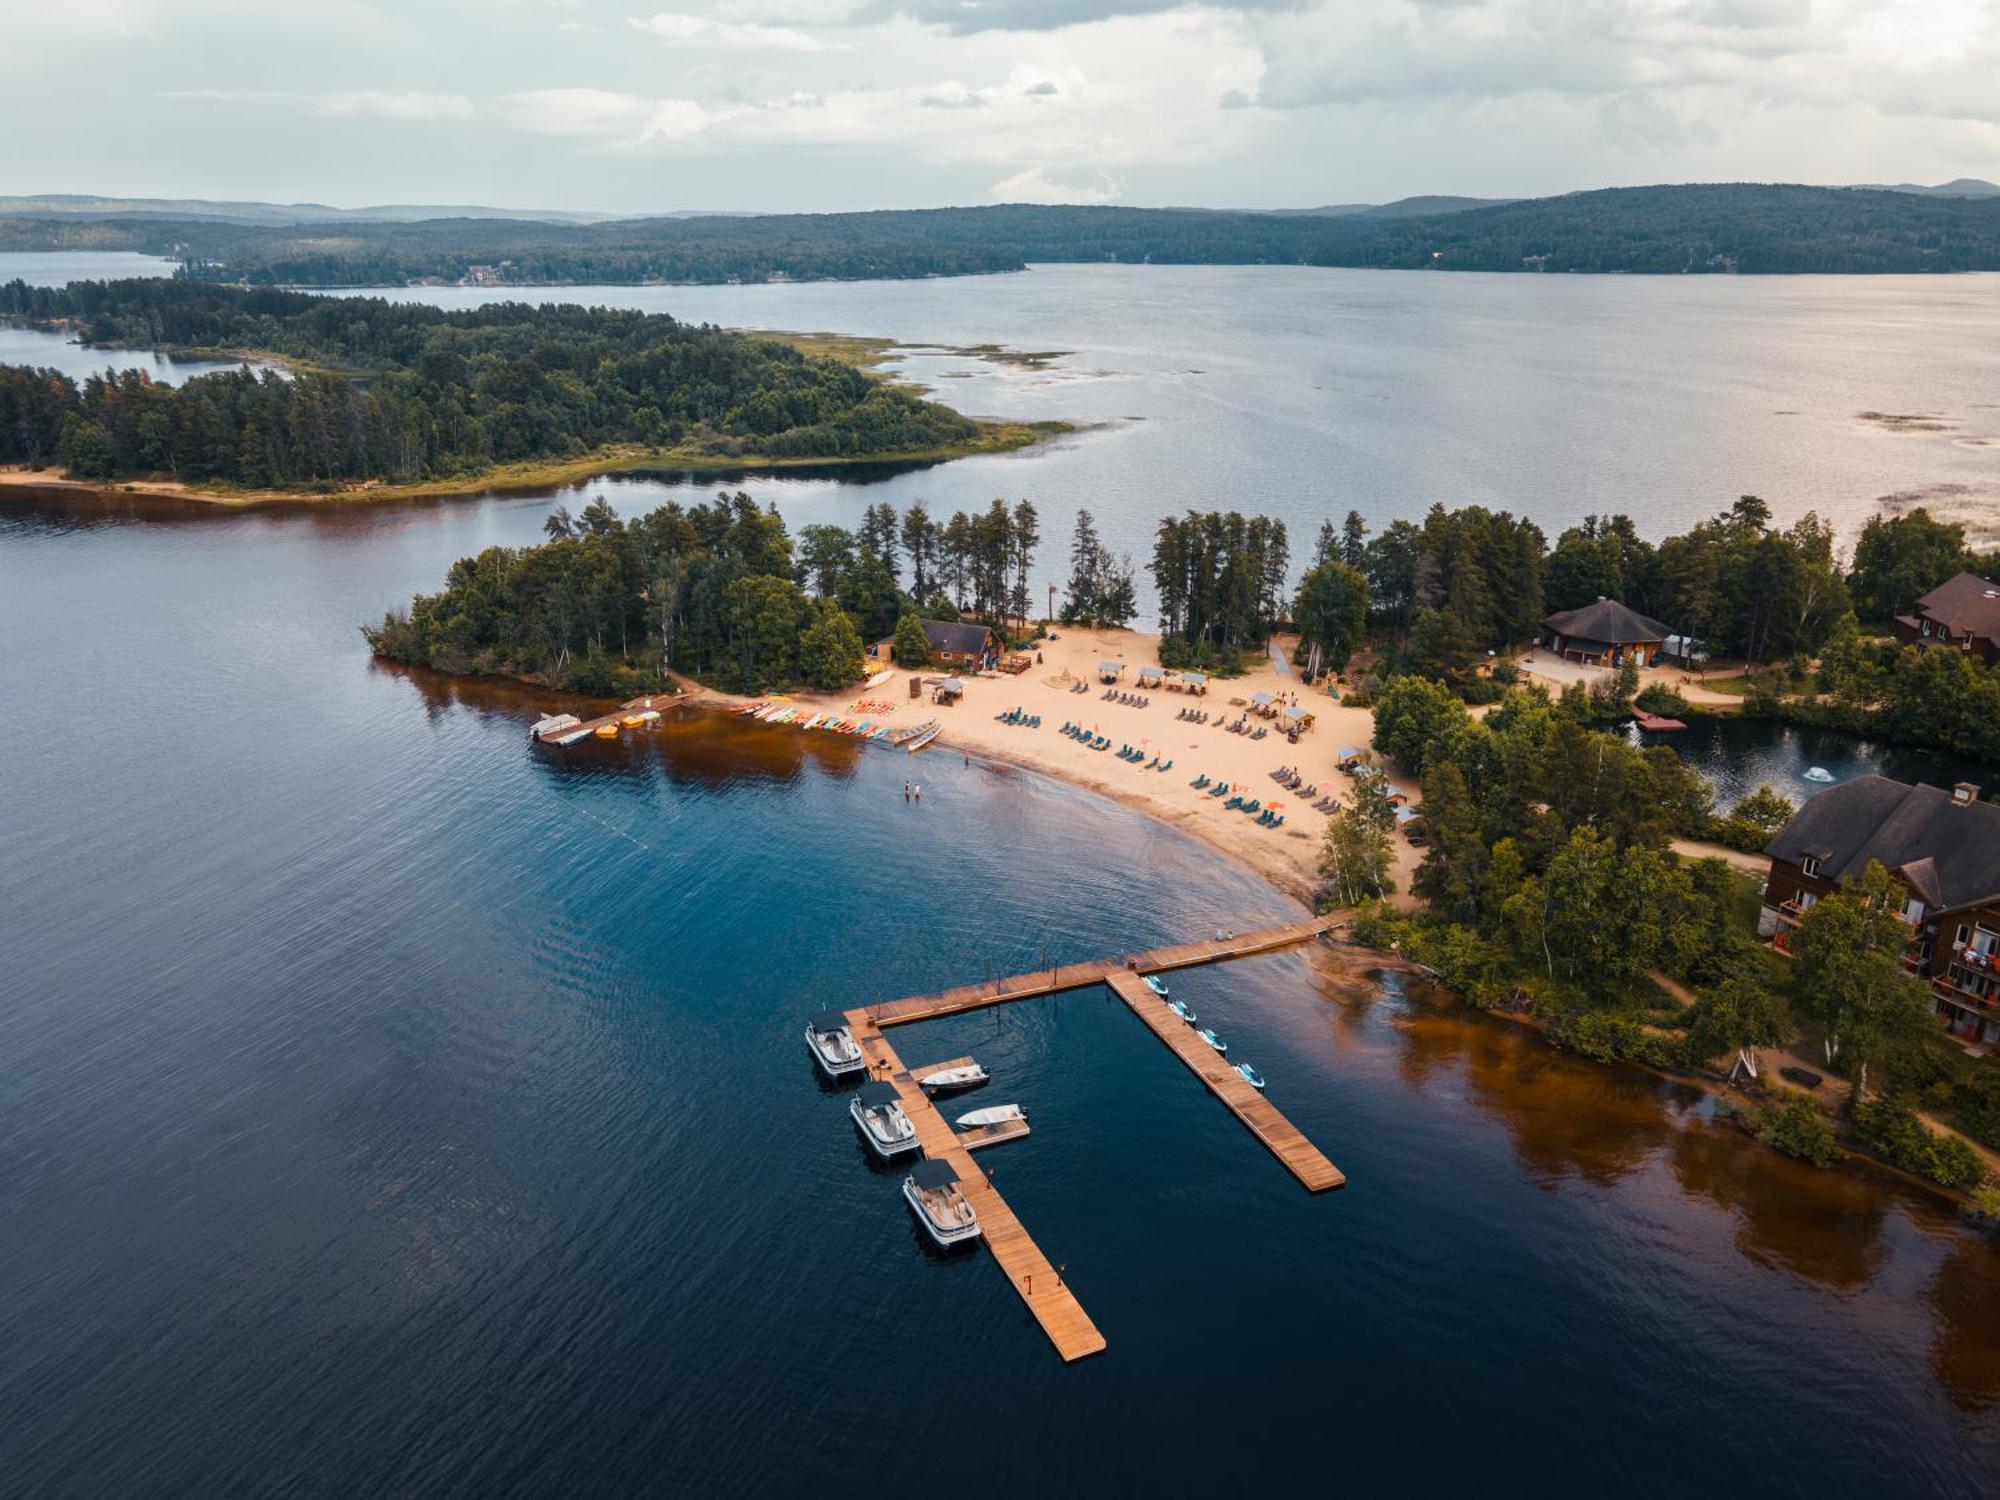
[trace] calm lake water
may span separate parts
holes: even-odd
[[[1816,1173],[1746,1143],[1689,1091],[1550,1054],[1525,1034],[1379,982],[1335,984],[1294,953],[1175,981],[1352,1183],[1310,1199],[1114,999],[1095,991],[914,1029],[905,1056],[977,1054],[1036,1130],[992,1159],[997,1181],[1110,1340],[1100,1359],[1060,1366],[988,1257],[935,1258],[803,1052],[801,1019],[814,1010],[1286,915],[1263,885],[1181,836],[1041,779],[926,755],[920,806],[902,803],[908,757],[698,717],[643,740],[549,755],[525,739],[541,696],[375,669],[355,629],[484,545],[532,541],[552,500],[524,497],[342,511],[230,514],[11,500],[0,508],[0,629],[18,732],[0,741],[0,1411],[0,1491],[26,1494],[873,1493],[951,1484],[962,1493],[1184,1492],[1225,1483],[1437,1490],[1495,1483],[1497,1459],[1552,1493],[1678,1494],[1719,1455],[1738,1490],[1978,1495],[2000,1468],[2000,1253],[1926,1196],[1871,1173]]]
[[[1945,787],[1969,780],[1991,791],[2000,788],[2000,767],[1946,753],[1868,740],[1839,730],[1736,718],[1693,716],[1686,730],[1653,736],[1628,729],[1628,736],[1637,744],[1668,743],[1714,787],[1717,805],[1726,808],[1766,784],[1797,804],[1828,785],[1869,774]],[[1831,781],[1806,776],[1815,767],[1827,773]]]
[[[193,376],[238,367],[234,362],[172,358],[150,351],[92,349],[60,336],[0,324],[0,364],[16,364],[57,369],[78,381],[110,369],[140,368],[156,380],[175,385]],[[100,280],[171,275],[174,262],[130,252],[8,253],[0,253],[0,285],[18,279],[33,285],[61,285],[73,280]]]

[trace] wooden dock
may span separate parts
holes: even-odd
[[[1346,1177],[1259,1091],[1242,1078],[1228,1061],[1205,1043],[1137,975],[1125,972],[1111,974],[1107,982],[1126,1004],[1312,1193],[1343,1187]]]
[[[535,733],[534,738],[547,745],[571,745],[592,737],[600,726],[613,725],[623,728],[622,720],[630,715],[648,712],[664,714],[669,707],[686,700],[673,694],[659,694],[629,700],[611,713],[565,725],[560,728]]]
[[[1074,1361],[1102,1351],[1107,1343],[1049,1261],[970,1155],[971,1137],[957,1133],[936,1108],[879,1030],[858,1010],[848,1014],[851,1032],[867,1058],[870,1076],[894,1084],[926,1158],[948,1162],[958,1174],[960,1188],[978,1217],[983,1241],[1064,1361]]]
[[[1348,919],[1343,915],[1328,915],[1230,936],[1057,966],[995,980],[876,1004],[859,1011],[882,1029],[1109,982],[1116,973],[1151,974],[1276,951],[1310,941]]]
[[[915,1079],[973,1061],[967,1056],[910,1070],[883,1034],[883,1029],[1080,988],[1107,984],[1312,1193],[1343,1186],[1346,1178],[1291,1122],[1187,1027],[1143,982],[1142,976],[1276,951],[1317,939],[1345,918],[1324,916],[1239,934],[1083,962],[848,1010],[847,1023],[867,1062],[869,1077],[892,1082],[916,1131],[923,1156],[951,1164],[981,1226],[983,1241],[1064,1361],[1074,1361],[1102,1351],[1107,1344],[1051,1263],[972,1158],[970,1151],[1028,1135],[1025,1119],[962,1133],[955,1131]]]

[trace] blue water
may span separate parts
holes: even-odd
[[[0,1492],[26,1495],[860,1493],[1022,1494],[1242,1487],[1682,1493],[1726,1463],[1735,1490],[1980,1494],[2000,1466],[2000,1253],[1925,1195],[1865,1172],[1814,1173],[1735,1136],[1689,1091],[1547,1053],[1526,1034],[1374,980],[1340,983],[1296,953],[1176,978],[1175,988],[1270,1080],[1270,1095],[1350,1176],[1344,1192],[1309,1198],[1113,998],[1091,991],[901,1032],[910,1062],[974,1052],[1034,1118],[1034,1135],[988,1156],[998,1184],[1110,1341],[1103,1357],[1063,1367],[986,1254],[935,1257],[803,1051],[802,1018],[816,1010],[1293,914],[1289,904],[1205,849],[1116,807],[1021,773],[698,719],[560,756],[526,742],[542,697],[374,668],[355,626],[438,581],[454,557],[538,536],[550,498],[226,515],[11,499],[0,507],[0,677],[14,728],[0,748]]]
[[[1062,1367],[986,1256],[935,1259],[805,1055],[798,1031],[811,1011],[1288,914],[1286,902],[1177,834],[1037,778],[926,754],[921,805],[901,802],[907,757],[727,721],[674,723],[651,740],[552,756],[525,741],[537,696],[464,689],[372,668],[353,626],[484,543],[532,533],[545,501],[322,515],[85,523],[59,508],[0,511],[0,608],[12,705],[37,717],[0,744],[0,971],[9,978],[0,1020],[0,1471],[20,1494],[874,1492],[929,1483],[945,1430],[966,1434],[969,1494],[1239,1483],[1245,1462],[1286,1487],[1340,1477],[1369,1488],[1492,1483],[1495,1454],[1531,1455],[1538,1488],[1681,1491],[1690,1448],[1758,1455],[1756,1488],[1974,1493],[2000,1454],[1997,1257],[1922,1197],[1858,1174],[1810,1174],[1710,1124],[1694,1095],[1580,1063],[1373,985],[1347,994],[1287,954],[1175,980],[1353,1185],[1310,1199],[1111,997],[1094,991],[913,1029],[897,1039],[911,1062],[975,1052],[1036,1130],[991,1158],[997,1181],[1110,1340],[1101,1359]]]

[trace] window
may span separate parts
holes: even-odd
[[[1819,899],[1815,893],[1801,890],[1795,899],[1801,911],[1810,910]]]
[[[1914,927],[1921,924],[1926,909],[1925,904],[1920,898],[1912,897],[1907,900],[1903,909],[1903,918]]]
[[[1952,947],[1956,950],[1964,947],[1970,934],[1970,929],[1967,924],[1961,923],[1957,927]]]
[[[1806,856],[1801,863],[1802,873],[1809,878],[1818,876],[1820,868],[1819,860],[1812,856]]]

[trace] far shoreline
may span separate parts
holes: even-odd
[[[925,466],[975,457],[1023,452],[1077,429],[1066,422],[982,422],[979,441],[902,452],[839,456],[736,456],[619,446],[574,459],[499,465],[479,475],[394,484],[367,481],[326,490],[254,490],[204,489],[179,481],[148,478],[85,480],[72,478],[57,464],[34,469],[18,465],[0,466],[0,487],[111,501],[150,498],[241,510],[263,507],[333,507],[417,499],[471,499],[489,495],[532,493],[580,483],[599,477],[652,471],[724,475],[838,468]]]

